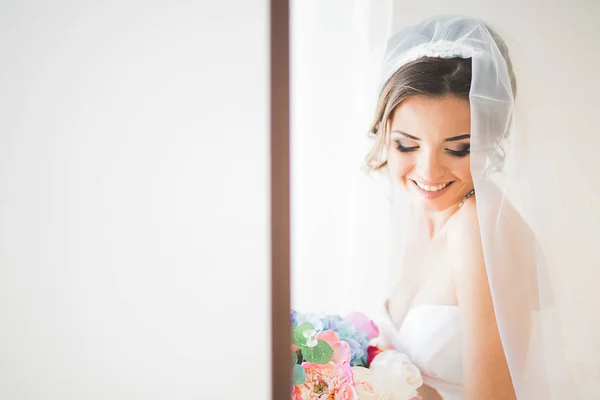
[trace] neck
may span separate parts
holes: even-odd
[[[454,215],[459,208],[457,204],[443,211],[433,212],[424,212],[421,219],[425,225],[430,239],[437,235],[442,229],[450,218]]]
[[[474,190],[472,190],[466,194],[462,201],[457,205],[451,207],[446,210],[435,212],[429,212],[425,211],[422,216],[426,226],[429,238],[431,239],[441,231],[447,222],[474,193]]]

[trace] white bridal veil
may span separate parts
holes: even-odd
[[[371,91],[367,97],[374,115],[377,93],[388,78],[401,66],[420,57],[472,58],[472,79],[470,93],[471,115],[471,169],[474,180],[479,223],[486,267],[499,329],[518,399],[597,398],[600,375],[600,258],[599,195],[590,182],[600,179],[600,158],[582,160],[564,148],[565,132],[560,129],[538,129],[535,121],[528,121],[527,110],[521,107],[510,75],[503,41],[483,22],[470,18],[450,15],[434,17],[393,34],[370,61]],[[393,191],[394,256],[391,261],[393,268],[401,268],[403,247],[407,237],[402,230],[411,208]],[[577,141],[580,146],[599,146],[600,140],[589,132],[570,132],[568,141]]]

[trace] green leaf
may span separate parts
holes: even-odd
[[[293,369],[292,372],[292,384],[295,385],[301,385],[305,383],[306,379],[306,373],[304,369],[301,365],[296,364]]]
[[[317,345],[313,347],[302,346],[302,352],[305,359],[309,362],[319,364],[326,364],[332,360],[334,353],[333,349],[329,344],[319,339]]]
[[[296,346],[302,346],[302,344],[298,342],[297,337],[296,339],[295,331],[294,334],[292,336],[292,344]]]
[[[309,323],[304,323],[300,325],[294,330],[293,339],[293,343],[297,346],[302,346],[306,345],[307,341],[307,337],[303,334],[308,331],[314,331],[314,327]]]
[[[298,358],[296,352],[292,351],[292,368],[295,368],[293,367],[297,364]]]

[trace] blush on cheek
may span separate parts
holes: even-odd
[[[409,161],[405,159],[401,156],[396,155],[389,158],[388,163],[390,174],[395,183],[405,186],[409,183],[407,177],[413,169],[413,165]]]

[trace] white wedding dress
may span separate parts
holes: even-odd
[[[409,311],[400,328],[396,329],[384,307],[384,318],[378,322],[382,339],[397,350],[406,354],[421,372],[425,384],[433,388],[441,395],[444,400],[462,400],[464,396],[462,369],[462,361],[460,311],[459,306],[441,305],[420,305]]]

